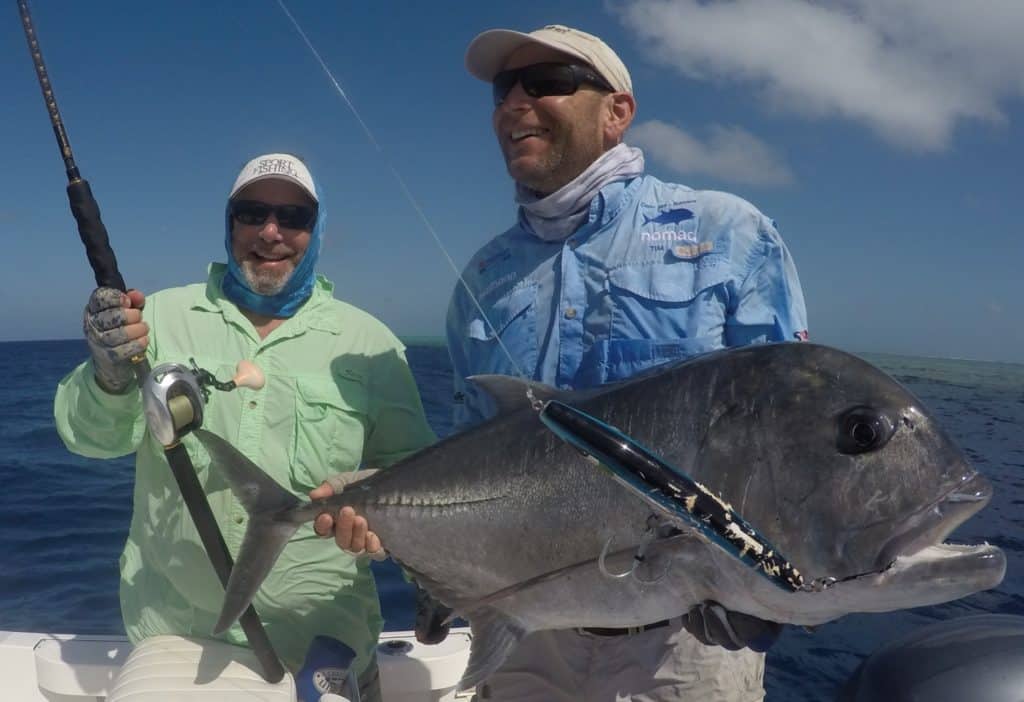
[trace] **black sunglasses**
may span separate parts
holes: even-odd
[[[235,200],[230,203],[230,213],[235,220],[244,225],[262,226],[273,212],[280,227],[303,230],[311,228],[316,219],[317,213],[317,206],[292,204],[276,205],[254,200]]]
[[[536,98],[547,96],[559,96],[575,94],[582,83],[589,83],[603,90],[614,92],[614,88],[602,77],[591,68],[575,64],[555,63],[538,63],[519,68],[502,71],[496,74],[492,82],[494,105],[499,106],[516,84],[520,83],[527,95]]]

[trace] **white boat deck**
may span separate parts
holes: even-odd
[[[0,688],[4,702],[104,702],[119,671],[132,649],[126,638],[115,636],[60,634],[0,631]],[[411,631],[385,632],[380,638],[378,657],[384,702],[448,702],[471,699],[472,692],[456,693],[455,688],[468,660],[470,639],[469,629],[453,629],[446,641],[434,646],[419,645]]]

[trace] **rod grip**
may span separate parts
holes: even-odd
[[[110,245],[107,231],[101,219],[99,208],[87,181],[80,179],[68,183],[67,192],[71,210],[77,224],[80,237],[83,244],[98,287],[107,287],[119,289],[123,292],[127,290],[125,283],[119,271],[115,255]]]

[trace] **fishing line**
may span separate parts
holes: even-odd
[[[735,512],[678,468],[663,464],[662,477],[672,489],[667,493],[656,490],[661,498],[658,505],[682,516],[730,553],[784,589],[798,590],[806,586],[799,572]],[[525,380],[529,379],[514,358],[476,296],[472,292],[432,224],[352,101],[283,0],[276,1],[322,69],[338,94],[353,114],[370,143],[391,172],[405,198],[411,206],[443,255],[519,377]],[[619,443],[621,448],[635,451],[638,444],[611,427],[575,409],[576,422],[572,430],[550,416],[552,410],[573,409],[561,403],[540,401],[528,387],[525,393],[531,407],[557,436],[578,448],[585,446],[587,453],[593,453],[594,443],[583,440],[578,433],[582,428],[598,429],[595,435],[603,441],[612,440]],[[601,452],[602,462],[620,480],[652,500],[650,477],[638,467],[640,462],[649,468],[652,462],[660,463],[656,456],[643,450],[641,462],[636,455],[616,456]],[[710,525],[712,513],[716,518],[714,525]],[[694,510],[698,501],[703,509]]]
[[[277,0],[278,4],[318,63],[361,127],[368,140],[391,172],[405,198],[414,210],[454,272],[458,280],[481,315],[502,350],[520,378],[528,379],[523,371],[501,338],[489,317],[463,277],[459,268],[454,261],[428,218],[402,177],[378,142],[355,106],[298,22],[282,0]],[[531,396],[531,405],[535,404]]]

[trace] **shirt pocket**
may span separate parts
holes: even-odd
[[[536,367],[538,355],[536,301],[537,285],[533,284],[518,287],[484,308],[489,323],[477,313],[467,325],[468,348],[470,355],[469,366],[477,374],[487,373],[520,374],[532,375]],[[518,369],[512,367],[505,350],[511,354]]]
[[[330,378],[297,378],[294,433],[290,457],[297,489],[307,490],[317,486],[328,476],[358,469],[361,462],[365,439],[368,429],[368,394],[363,382],[341,375]]]
[[[612,321],[609,337],[596,342],[582,368],[589,376],[580,380],[590,385],[622,380],[654,366],[683,359],[724,347],[724,326],[726,315],[726,283],[729,279],[728,266],[710,264],[702,260],[678,259],[653,263],[621,266],[610,271],[608,279]]]

